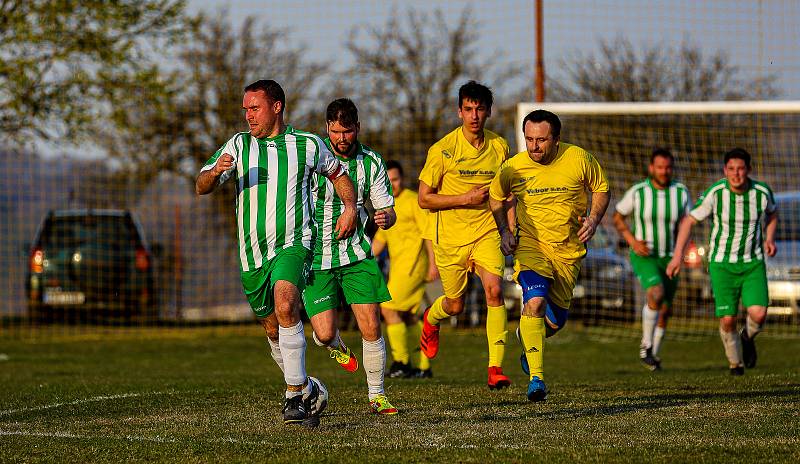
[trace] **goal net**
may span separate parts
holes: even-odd
[[[555,112],[562,121],[561,140],[578,145],[595,155],[603,167],[610,183],[612,199],[597,238],[591,242],[574,295],[571,319],[607,334],[636,335],[630,328],[640,321],[645,295],[630,268],[627,247],[616,232],[612,220],[615,203],[632,184],[646,177],[649,158],[655,147],[669,148],[675,157],[675,179],[688,186],[692,204],[707,186],[723,177],[723,154],[734,147],[744,148],[753,155],[751,177],[768,183],[776,194],[779,207],[778,256],[767,260],[768,278],[771,301],[768,311],[767,330],[774,334],[797,336],[800,331],[800,195],[800,174],[800,102],[757,102],[615,103],[520,103],[517,108],[516,129],[518,151],[525,151],[521,122],[530,111],[540,108]],[[669,325],[670,335],[707,333],[717,327],[706,259],[710,219],[694,228],[691,243],[687,250]]]

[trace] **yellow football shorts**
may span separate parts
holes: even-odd
[[[465,293],[468,281],[468,273],[475,272],[476,265],[487,271],[502,277],[504,269],[504,257],[500,248],[500,237],[496,230],[492,230],[468,245],[454,247],[450,246],[446,247],[437,244],[433,245],[434,253],[442,284],[444,293],[447,298],[454,299],[460,297]]]
[[[427,259],[417,259],[414,264],[410,269],[406,266],[394,265],[390,264],[390,267],[387,286],[392,297],[392,300],[382,303],[381,307],[396,311],[409,311],[415,313],[423,298],[426,286],[425,278],[427,273]]]
[[[531,270],[545,278],[552,279],[552,284],[548,295],[551,301],[558,307],[569,309],[572,295],[580,271],[582,258],[572,259],[559,258],[549,251],[536,247],[519,247],[515,253],[515,269],[514,278],[517,282],[520,271]]]

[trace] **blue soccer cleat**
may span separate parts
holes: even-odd
[[[528,399],[532,402],[539,402],[547,400],[548,390],[545,384],[538,376],[534,376],[530,381],[528,386],[527,395]]]

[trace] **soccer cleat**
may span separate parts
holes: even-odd
[[[409,363],[402,363],[398,361],[394,361],[391,366],[388,373],[388,377],[393,378],[410,378],[413,374],[413,370]]]
[[[755,367],[757,359],[757,354],[755,345],[754,340],[747,335],[746,328],[743,328],[740,333],[740,337],[742,346],[742,351],[744,362],[744,367],[749,369]]]
[[[357,358],[353,355],[348,347],[344,347],[345,351],[341,351],[337,349],[330,349],[330,357],[335,360],[346,370],[350,372],[355,372],[358,368],[358,363]]]
[[[303,395],[303,405],[306,412],[306,416],[302,421],[302,425],[309,428],[313,428],[319,426],[320,422],[320,416],[319,412],[313,414],[315,403],[318,401],[320,392],[316,383],[310,380],[308,381],[311,387],[310,391],[307,395]]]
[[[490,390],[501,389],[507,387],[511,385],[511,381],[503,372],[501,367],[495,366],[489,366],[488,369],[488,378],[487,383]]]
[[[440,327],[437,325],[433,325],[428,322],[427,315],[430,311],[430,307],[425,310],[423,314],[423,327],[420,339],[420,348],[427,358],[432,359],[438,354],[439,346],[439,333]]]
[[[530,375],[529,365],[524,350],[524,344],[521,337],[520,329],[521,328],[517,327],[515,334],[523,349],[523,351],[520,356],[520,362],[522,370],[526,375]]]
[[[393,406],[385,395],[378,395],[370,400],[370,407],[373,413],[381,415],[393,415],[398,413],[398,409]]]
[[[530,402],[541,402],[546,400],[548,395],[548,390],[543,380],[542,380],[537,376],[535,376],[530,380],[527,391],[527,396]]]
[[[738,366],[736,367],[731,367],[730,370],[730,375],[735,376],[743,376],[744,374],[744,367],[742,366]]]
[[[424,379],[433,377],[432,371],[429,367],[429,369],[421,369],[415,368],[412,372],[410,377]]]
[[[303,395],[297,395],[290,398],[286,398],[284,404],[283,408],[284,424],[302,424],[307,417],[307,412],[306,405],[303,399]]]
[[[659,370],[660,364],[658,360],[653,356],[651,348],[647,348],[640,351],[640,360],[644,367],[651,371]]]

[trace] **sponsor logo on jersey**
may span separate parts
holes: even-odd
[[[449,159],[452,158],[452,155],[448,152],[446,150],[442,150],[442,154],[445,158]]]
[[[533,195],[551,193],[560,193],[567,192],[569,189],[566,187],[544,187],[542,188],[526,189],[526,193]]]
[[[473,170],[459,169],[458,171],[460,176],[465,177],[469,177],[481,175],[485,175],[494,177],[496,173],[495,171],[487,170]]]
[[[330,294],[321,298],[314,300],[314,304],[318,304],[324,301],[332,299],[331,298]]]

